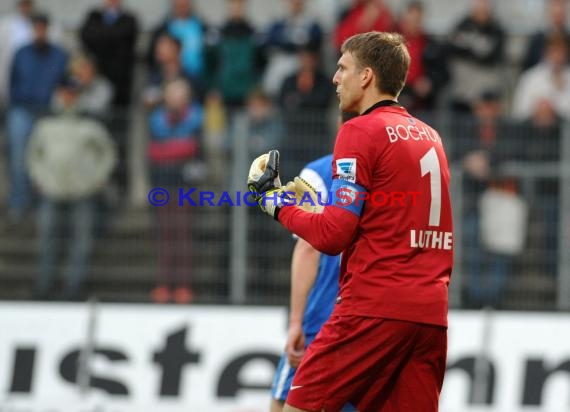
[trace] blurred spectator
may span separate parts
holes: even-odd
[[[0,43],[0,107],[5,105],[8,96],[10,69],[14,53],[21,47],[29,43],[33,40],[33,30],[31,18],[33,11],[33,1],[29,0],[21,0],[17,2],[17,10],[12,14],[3,17],[0,21],[0,38],[3,40]]]
[[[103,189],[109,178],[115,162],[115,148],[111,138],[101,123],[95,120],[83,117],[79,114],[82,91],[69,85],[58,90],[58,115],[45,118],[37,122],[27,153],[27,164],[30,175],[40,194],[39,223],[39,272],[33,296],[39,299],[51,298],[55,278],[58,272],[58,254],[59,240],[69,237],[67,247],[68,257],[62,298],[74,300],[82,298],[92,244],[96,209],[96,196]]]
[[[437,42],[425,33],[423,19],[424,13],[423,4],[417,1],[412,1],[407,6],[398,24],[398,30],[406,39],[411,58],[410,66],[405,86],[398,99],[409,111],[417,113],[434,110],[438,95],[449,76],[445,61],[443,46]]]
[[[570,66],[568,62],[568,43],[563,35],[558,34],[550,37],[546,45],[545,54],[542,61],[521,74],[513,98],[513,115],[520,120],[531,118],[538,104],[544,101],[548,102],[556,112],[557,116],[570,120]]]
[[[392,14],[389,9],[384,0],[353,0],[353,4],[345,11],[341,15],[334,34],[334,41],[337,51],[339,51],[344,41],[355,34],[371,31],[392,31],[395,23]]]
[[[80,29],[80,36],[84,47],[95,59],[100,73],[108,79],[113,85],[115,92],[113,100],[113,104],[119,107],[127,107],[131,100],[131,90],[135,60],[135,49],[138,32],[138,25],[136,17],[122,8],[122,0],[103,0],[102,8],[90,11]]]
[[[475,104],[473,111],[474,117],[455,116],[455,137],[453,157],[461,163],[463,170],[463,215],[462,219],[464,268],[468,277],[466,292],[466,304],[471,307],[480,307],[486,305],[499,306],[502,302],[507,282],[512,272],[515,256],[520,250],[507,251],[488,242],[489,236],[487,221],[495,221],[494,217],[501,215],[519,216],[524,206],[516,194],[516,186],[513,180],[500,177],[497,171],[499,162],[508,159],[509,152],[500,149],[505,147],[501,142],[513,142],[511,137],[512,127],[503,120],[503,111],[500,94],[488,91],[482,94]],[[507,228],[501,225],[501,234],[519,234],[523,229],[519,220]],[[489,208],[494,204],[501,204],[500,208]],[[514,241],[525,239],[525,235]],[[512,236],[506,241],[512,243]],[[500,224],[495,224],[494,231]]]
[[[310,48],[303,48],[298,52],[299,66],[297,71],[285,78],[280,88],[279,101],[280,106],[286,111],[291,111],[307,109],[326,109],[330,103],[335,90],[333,85],[328,76],[325,75],[319,66],[319,54]]]
[[[94,60],[85,55],[75,55],[69,65],[69,78],[66,86],[56,93],[52,102],[52,107],[58,112],[66,110],[70,97],[73,101],[73,111],[80,115],[101,121],[104,126],[108,126],[112,111],[113,85],[106,79],[98,74]],[[117,189],[110,185],[106,185],[101,194],[96,198],[98,219],[95,223],[99,229],[98,236],[102,236],[110,225],[110,220],[105,217],[108,208],[118,196],[113,190]]]
[[[271,24],[263,40],[263,44],[268,61],[263,80],[263,88],[272,98],[278,95],[284,79],[298,68],[298,58],[297,54],[300,49],[308,47],[316,51],[320,51],[323,37],[322,29],[316,19],[306,13],[306,0],[283,0],[288,4],[288,15],[282,19],[278,20]]]
[[[544,2],[546,3],[548,22],[548,26],[543,30],[537,32],[532,35],[529,40],[525,58],[522,65],[522,69],[525,70],[539,63],[544,55],[548,39],[554,35],[562,35],[570,46],[570,31],[566,28],[567,16],[567,0],[549,0]]]
[[[203,86],[203,80],[205,65],[205,44],[206,34],[208,29],[203,19],[196,14],[192,0],[171,0],[170,5],[170,13],[166,18],[153,32],[147,56],[150,69],[155,69],[158,65],[155,52],[156,48],[156,43],[162,34],[167,33],[178,40],[181,45],[181,62],[184,73],[191,80],[191,84],[196,98],[200,100],[204,97],[205,89]]]
[[[449,49],[451,84],[451,109],[458,111],[469,112],[479,96],[486,90],[502,91],[502,81],[501,64],[503,60],[504,48],[504,31],[493,15],[491,0],[472,0],[472,7],[470,12],[455,28],[449,36]]]
[[[207,70],[213,78],[213,88],[219,92],[228,108],[238,108],[243,106],[250,91],[256,86],[257,80],[263,69],[263,60],[258,37],[253,26],[247,19],[246,14],[247,0],[228,0],[228,18],[219,31],[214,31],[211,49],[211,67]]]
[[[17,223],[21,220],[26,209],[29,205],[31,192],[25,169],[25,155],[27,143],[36,119],[48,110],[53,93],[58,85],[64,81],[67,62],[67,56],[64,50],[48,42],[48,34],[49,20],[47,15],[33,15],[34,38],[32,43],[21,48],[17,51],[14,57],[11,70],[10,91],[10,105],[7,116],[7,133],[8,137],[10,169],[9,220],[13,223]]]
[[[84,115],[104,120],[111,108],[113,93],[113,87],[107,79],[99,75],[94,61],[85,55],[80,55],[72,58],[70,65],[70,75],[68,92],[73,92],[76,96],[75,107],[78,112]],[[61,99],[57,99],[55,104],[61,103]]]
[[[529,238],[529,249],[539,253],[533,253],[533,259],[528,262],[527,266],[537,274],[541,273],[556,276],[557,272],[558,252],[558,237],[560,217],[559,190],[560,181],[559,177],[551,176],[532,178],[531,193],[531,214],[535,217],[532,221],[533,229]],[[504,151],[508,150],[512,157],[530,167],[535,167],[539,165],[551,165],[556,171],[561,158],[562,149],[561,144],[562,120],[548,99],[541,99],[535,103],[531,117],[521,122],[511,142],[505,144]]]
[[[143,99],[144,103],[147,108],[153,108],[163,102],[163,94],[164,86],[169,82],[178,78],[186,78],[190,83],[190,79],[185,76],[180,58],[181,44],[179,40],[165,32],[158,37],[155,43],[154,57],[155,59],[155,66],[149,69],[148,83],[143,93]]]
[[[266,152],[271,149],[280,147],[282,138],[284,133],[281,119],[269,96],[260,89],[256,89],[248,96],[247,103],[247,112],[249,120],[249,153],[252,154]]]
[[[285,79],[281,87],[279,98],[279,104],[285,119],[287,139],[283,143],[284,156],[286,168],[282,170],[285,176],[292,176],[312,159],[323,155],[331,151],[332,145],[330,138],[331,134],[327,112],[333,96],[335,92],[335,88],[330,79],[319,68],[319,54],[310,48],[304,48],[299,51],[299,69]]]
[[[158,107],[150,116],[149,123],[151,138],[148,148],[148,155],[151,166],[151,179],[153,187],[171,189],[168,193],[178,193],[178,188],[184,187],[184,169],[198,154],[200,136],[203,124],[203,113],[202,106],[192,98],[190,87],[186,81],[180,79],[169,82],[166,86],[164,94],[164,104]],[[157,278],[157,286],[152,292],[152,299],[158,303],[165,303],[172,299],[178,303],[188,303],[194,298],[193,293],[189,284],[192,266],[191,207],[186,204],[180,207],[177,201],[171,201],[167,205],[156,208],[158,235],[159,270]]]
[[[9,96],[9,84],[10,70],[14,53],[21,47],[32,42],[34,37],[34,32],[31,17],[34,12],[34,0],[14,0],[17,7],[14,13],[3,16],[0,20],[0,47],[0,107],[5,105]],[[48,37],[52,43],[58,44],[62,37],[62,31],[60,26],[52,23],[49,28]]]
[[[254,294],[259,295],[263,293],[275,293],[276,278],[267,275],[270,274],[276,276],[276,268],[275,255],[269,251],[267,245],[276,245],[280,248],[289,249],[289,237],[284,237],[280,227],[265,224],[259,219],[255,218],[256,209],[252,207],[247,207],[248,219],[248,229],[247,240],[249,244],[247,260],[248,270],[248,287],[253,287]],[[279,149],[283,156],[287,156],[287,163],[296,161],[285,153],[285,133],[282,112],[276,105],[274,100],[260,87],[252,91],[248,97],[247,104],[248,131],[247,140],[250,157],[274,149]],[[292,179],[292,175],[280,169],[280,173],[284,182]],[[233,136],[235,142],[245,141],[242,135]]]
[[[562,120],[551,103],[548,99],[542,99],[536,102],[533,112],[532,110],[532,117],[523,122],[532,128],[536,128],[540,135],[544,137],[557,135],[559,134],[560,126]],[[545,151],[541,150],[536,151],[535,149],[530,149],[529,152],[543,154],[549,159],[542,159],[545,160],[553,160],[553,154],[557,158],[559,149],[550,148]],[[558,131],[555,133],[551,133],[554,131]],[[535,142],[533,138],[533,146]]]
[[[204,104],[203,151],[205,161],[208,167],[208,179],[212,187],[217,188],[222,185],[227,176],[226,170],[227,168],[227,143],[229,144],[230,133],[227,127],[228,122],[227,119],[228,116],[221,96],[215,92],[210,92],[207,97]]]
[[[107,123],[117,144],[118,152],[118,164],[114,171],[112,190],[115,194],[114,198],[120,200],[120,196],[127,193],[128,170],[127,165],[127,141],[129,122],[127,110],[131,100],[131,90],[135,60],[135,49],[138,32],[138,23],[136,17],[122,8],[122,0],[103,0],[102,8],[91,10],[80,28],[80,37],[86,51],[95,58],[99,72],[110,81],[114,88],[113,104],[117,110],[113,111],[108,123]]]

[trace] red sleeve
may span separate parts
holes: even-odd
[[[323,213],[319,214],[307,212],[296,206],[285,206],[280,211],[278,217],[279,222],[289,230],[305,240],[318,250],[329,255],[337,255],[344,251],[350,244],[355,234],[358,225],[359,217],[341,208],[330,206],[325,207]]]
[[[312,214],[294,206],[282,207],[278,217],[279,221],[289,230],[305,240],[318,250],[329,255],[336,255],[344,251],[351,243],[357,231],[359,220],[359,215],[332,203],[325,207],[322,214]],[[347,123],[341,127],[335,145],[332,168],[333,180],[339,179],[359,185],[365,190],[371,187],[372,181],[370,164],[374,150],[370,146],[370,138],[359,127]]]

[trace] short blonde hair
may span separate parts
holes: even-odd
[[[359,69],[369,67],[375,74],[377,78],[377,87],[380,92],[389,94],[394,96],[398,96],[404,87],[411,59],[403,36],[397,33],[390,33],[373,31],[352,36],[344,42],[341,48],[342,53],[346,52],[352,54]]]

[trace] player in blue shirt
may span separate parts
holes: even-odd
[[[302,239],[298,239],[293,251],[291,267],[291,309],[288,336],[285,350],[276,372],[272,388],[272,399],[271,412],[282,411],[283,405],[289,391],[296,368],[300,362],[306,348],[314,338],[332,311],[335,299],[338,292],[338,277],[340,261],[340,256],[330,256],[322,254]],[[309,163],[301,172],[300,176],[312,185],[321,195],[322,201],[326,202],[329,189],[332,183],[332,154]]]
[[[340,256],[331,256],[321,253],[315,249],[307,242],[299,238],[293,250],[291,268],[291,303],[288,336],[285,351],[279,363],[272,387],[272,395],[271,412],[281,412],[288,394],[290,390],[295,390],[291,385],[296,368],[300,364],[306,348],[313,340],[325,322],[330,317],[338,292],[338,281],[340,262]],[[327,202],[332,182],[332,154],[313,161],[306,165],[299,176],[311,184],[320,195],[320,201],[324,206]],[[349,120],[352,116],[348,114],[343,114],[343,121]],[[347,406],[342,411],[356,411],[353,407]]]

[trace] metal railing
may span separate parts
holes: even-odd
[[[175,276],[178,282],[192,289],[194,302],[243,304],[247,303],[284,304],[288,302],[290,258],[294,240],[288,232],[275,222],[260,216],[255,206],[237,205],[238,197],[247,191],[245,180],[250,161],[268,148],[262,142],[276,142],[286,165],[283,180],[290,180],[305,163],[333,149],[335,112],[305,112],[296,117],[293,126],[316,130],[326,125],[331,132],[300,135],[288,132],[288,117],[279,112],[272,127],[255,129],[246,113],[233,114],[222,139],[214,141],[207,133],[201,140],[208,149],[199,160],[208,172],[196,179],[197,162],[191,161],[183,168],[190,177],[168,185],[172,202],[178,201],[178,189],[194,191],[192,197],[198,205],[172,208],[170,212],[147,203],[142,207],[119,202],[109,206],[104,195],[98,210],[84,293],[103,301],[149,301],[154,288],[162,283],[165,276]],[[516,181],[516,193],[529,210],[523,251],[509,255],[503,294],[493,302],[500,309],[570,309],[570,239],[570,126],[565,124],[560,135],[560,145],[554,149],[557,159],[529,160],[519,156],[517,147],[510,144],[498,145],[492,161],[495,180],[504,177]],[[468,137],[474,121],[469,118],[457,126],[455,117],[434,115],[434,125],[449,145],[449,156],[452,172],[455,242],[455,265],[450,294],[451,307],[458,308],[478,306],[468,300],[468,292],[474,281],[467,263],[471,256],[483,256],[487,280],[492,281],[488,252],[473,249],[466,225],[472,224],[467,215],[480,193],[472,191],[473,185],[465,180],[464,156],[472,149]],[[22,226],[8,225],[6,214],[0,220],[0,299],[31,299],[38,274],[39,247],[37,243],[36,209],[32,209]],[[58,299],[64,283],[66,249],[58,251],[59,262],[51,299]],[[136,161],[138,169],[124,165],[123,172],[137,173],[136,178],[123,176],[123,181],[140,180],[140,168],[145,165],[144,175],[152,176],[152,167],[142,158],[134,159],[131,153],[126,162]],[[128,151],[144,156],[146,139],[138,134],[146,128],[137,125],[137,137],[128,139]],[[518,124],[508,123],[497,137],[506,136],[514,142],[522,130]],[[208,202],[199,205],[199,191],[214,193],[213,206]],[[55,234],[54,240],[70,241],[70,233],[63,230]],[[544,181],[556,182],[556,190],[549,194]],[[264,139],[263,133],[281,133],[280,139]],[[230,196],[234,204],[219,202],[224,191]],[[137,188],[153,188],[152,180],[148,179],[146,185],[137,184]],[[148,193],[137,193],[137,198],[146,198]],[[165,259],[175,259],[169,266],[165,266]],[[182,217],[177,212],[185,209],[187,214]],[[118,193],[123,200],[126,193]],[[316,148],[312,153],[306,148]]]

